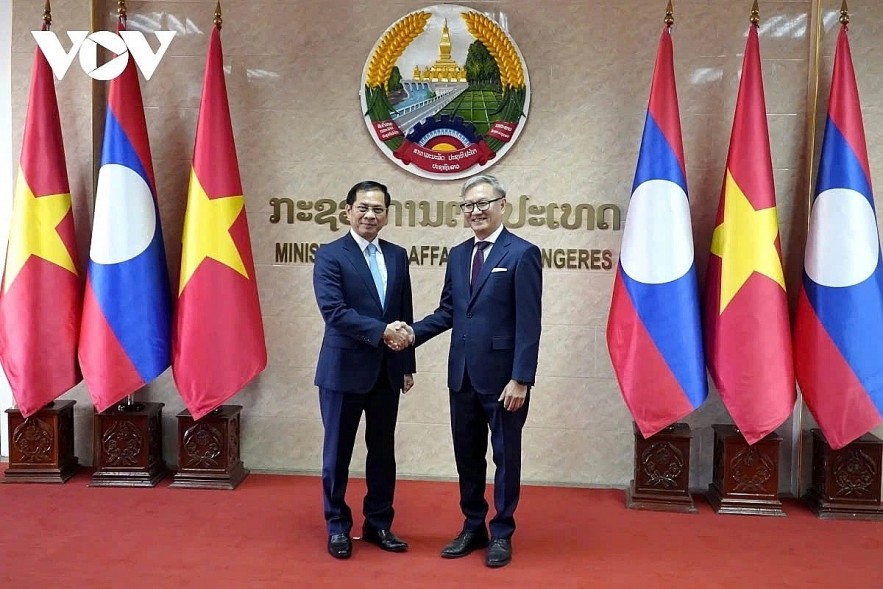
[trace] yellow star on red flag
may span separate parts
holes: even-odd
[[[57,230],[58,226],[71,209],[70,193],[65,193],[37,196],[31,191],[20,169],[16,187],[12,215],[5,276],[3,288],[5,293],[31,256],[36,256],[68,270],[76,276],[78,273],[70,252]]]
[[[231,268],[246,278],[249,277],[240,253],[229,230],[244,208],[244,196],[238,195],[209,199],[195,172],[191,171],[187,208],[184,221],[182,262],[179,295],[202,262],[207,258],[211,258]]]
[[[764,275],[781,285],[785,289],[784,276],[780,257],[776,244],[778,233],[777,210],[775,206],[756,211],[730,173],[727,171],[725,191],[723,222],[715,228],[712,238],[711,252],[721,258],[721,279],[719,313],[723,311],[754,272]]]

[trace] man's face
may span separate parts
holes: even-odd
[[[352,227],[359,236],[370,242],[374,240],[380,231],[388,223],[388,213],[385,203],[384,193],[376,188],[357,192],[353,205],[346,205],[345,209],[349,220]]]
[[[463,212],[477,238],[482,240],[488,237],[499,228],[503,221],[503,211],[507,199],[495,200],[497,197],[492,186],[488,184],[480,184],[471,188],[465,193],[463,202],[475,204],[485,201],[491,202],[487,210],[480,211],[477,205],[470,213]]]

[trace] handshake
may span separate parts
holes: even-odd
[[[406,348],[414,343],[415,336],[412,327],[401,321],[397,321],[387,325],[383,335],[383,340],[389,348],[395,351],[399,351]]]

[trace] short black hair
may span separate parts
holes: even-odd
[[[354,185],[347,194],[346,201],[346,205],[353,205],[355,202],[357,193],[361,191],[378,190],[382,191],[384,195],[384,204],[388,209],[392,200],[387,186],[379,182],[371,180],[365,180]]]

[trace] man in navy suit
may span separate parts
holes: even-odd
[[[486,564],[491,567],[505,566],[511,559],[511,538],[515,529],[514,514],[520,494],[522,428],[527,417],[531,387],[535,382],[541,326],[542,271],[540,251],[536,246],[510,233],[502,224],[507,192],[494,176],[474,176],[462,186],[460,205],[474,233],[474,237],[454,247],[450,253],[439,305],[433,313],[411,327],[412,343],[419,345],[448,329],[452,329],[448,367],[448,381],[454,451],[459,476],[460,504],[465,520],[462,530],[441,552],[444,558],[459,558],[487,545]],[[486,459],[488,428],[496,471],[494,482],[494,504],[496,513],[489,523],[490,535],[485,525],[489,505],[485,499]]]
[[[352,228],[346,235],[319,248],[316,253],[313,280],[316,299],[326,326],[314,380],[318,388],[324,435],[322,478],[329,553],[336,558],[349,558],[352,553],[351,529],[353,525],[352,513],[345,500],[349,467],[361,414],[365,412],[366,470],[367,493],[363,505],[363,539],[391,552],[404,552],[409,546],[391,531],[396,470],[394,451],[394,438],[400,391],[407,392],[413,384],[415,361],[413,348],[407,348],[407,333],[400,328],[399,321],[413,321],[412,294],[407,254],[403,248],[377,237],[387,222],[390,196],[386,186],[377,182],[365,181],[354,185],[347,195],[345,210]]]

